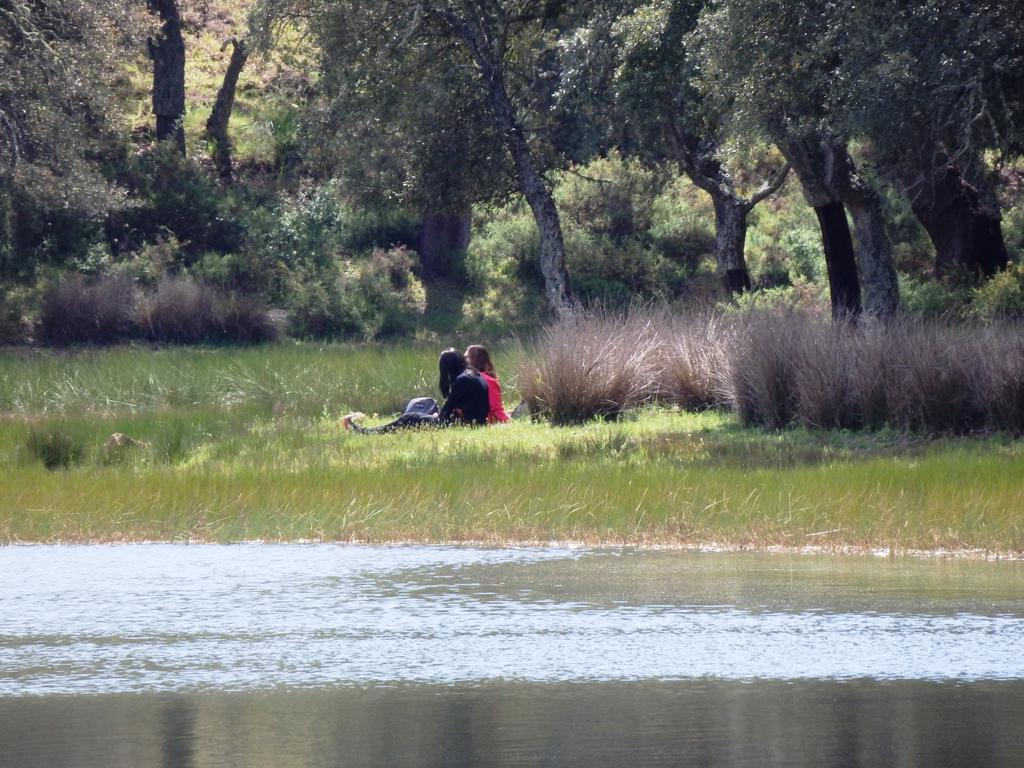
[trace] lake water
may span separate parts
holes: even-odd
[[[1024,766],[1024,563],[617,550],[299,545],[186,546],[182,545],[0,548],[0,767],[121,766],[692,765],[696,766],[779,765]]]

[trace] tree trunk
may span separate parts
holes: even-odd
[[[861,313],[860,288],[852,239],[843,204],[838,200],[814,207],[821,229],[830,289],[832,314],[835,319],[855,317]]]
[[[746,201],[718,194],[712,194],[715,212],[716,231],[715,240],[716,264],[725,289],[732,295],[738,294],[751,289],[751,282],[745,261],[744,253],[749,209]]]
[[[846,190],[843,200],[853,220],[858,249],[858,260],[860,277],[863,284],[863,303],[865,313],[872,317],[885,319],[893,316],[899,310],[899,291],[897,277],[892,258],[891,242],[888,235],[881,200],[877,192],[858,180],[854,187]]]
[[[540,236],[540,260],[547,298],[554,309],[559,315],[569,313],[573,306],[573,299],[569,286],[569,278],[565,263],[565,249],[559,216],[552,195],[537,169],[524,134],[505,91],[503,82],[490,83],[492,103],[506,137],[506,142],[515,166],[520,189],[531,208]]]
[[[936,250],[935,272],[941,276],[961,269],[975,276],[990,277],[1009,263],[1009,257],[1002,234],[999,213],[986,210],[977,189],[967,182],[956,165],[949,164],[935,173],[930,182],[912,198],[912,210],[927,232]]]
[[[515,165],[519,188],[531,208],[540,237],[540,264],[548,300],[555,312],[560,315],[571,314],[575,303],[570,289],[569,276],[566,268],[564,242],[558,213],[553,198],[538,169],[505,85],[502,58],[491,42],[482,38],[480,33],[471,26],[449,14],[447,18],[466,44],[481,74],[496,121]]]
[[[156,136],[158,141],[173,140],[181,153],[185,154],[185,139],[183,123],[185,108],[185,46],[182,34],[181,19],[177,0],[148,0],[150,10],[158,14],[161,21],[161,29],[159,37],[149,39],[149,51],[153,64],[153,84],[152,97],[153,111],[156,116]]]
[[[467,205],[463,209],[452,211],[425,211],[422,218],[418,248],[423,278],[428,279],[451,277],[455,254],[466,251],[470,242],[472,217],[471,207]]]
[[[213,159],[220,178],[227,182],[231,181],[233,173],[232,148],[228,132],[228,127],[232,111],[239,76],[249,55],[245,42],[233,39],[228,42],[232,45],[232,52],[227,69],[209,118],[206,123],[206,131],[208,139],[213,145]]]
[[[784,141],[778,145],[800,179],[805,198],[815,211],[820,225],[829,279],[833,317],[857,316],[862,309],[859,269],[864,281],[864,308],[872,316],[883,318],[891,316],[898,308],[899,299],[898,286],[880,198],[877,192],[859,177],[845,144],[824,132],[798,140]],[[847,205],[853,217],[858,237],[856,253],[845,213]]]

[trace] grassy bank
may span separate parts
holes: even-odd
[[[616,423],[595,422],[567,429],[527,421],[480,430],[459,429],[370,437],[344,432],[337,417],[350,408],[385,414],[411,395],[433,391],[433,349],[298,345],[236,351],[115,350],[61,355],[0,355],[0,467],[0,541],[239,540],[577,541],[692,545],[701,543],[911,549],[974,549],[1002,553],[1024,552],[1024,445],[1004,437],[927,439],[886,432],[765,431],[739,427],[733,416],[651,409]],[[65,469],[46,470],[38,446],[57,435],[77,450]],[[146,444],[110,454],[101,445],[116,430]]]

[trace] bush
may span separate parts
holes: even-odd
[[[26,444],[29,453],[41,461],[48,470],[65,469],[74,464],[78,464],[83,460],[85,453],[85,444],[66,432],[55,428],[47,429],[32,429],[29,433]]]
[[[899,286],[901,303],[904,313],[920,319],[960,319],[969,314],[969,306],[971,299],[971,291],[963,286],[942,282],[933,278],[918,278],[901,275],[899,279]]]
[[[201,342],[247,344],[274,341],[279,333],[266,307],[258,299],[232,294],[223,294],[210,286],[189,278],[163,277],[158,284],[155,293],[146,301],[141,321],[146,337],[155,342],[178,344],[192,344]]]
[[[229,294],[220,298],[217,304],[217,334],[215,339],[226,343],[237,344],[256,344],[275,341],[279,336],[279,330],[267,307],[258,298],[235,294]]]
[[[342,291],[340,273],[335,269],[324,272],[315,272],[305,269],[292,271],[288,291],[289,333],[298,338],[327,338],[356,335],[360,329],[360,321],[346,301]]]
[[[798,335],[803,329],[804,321],[792,312],[749,313],[741,319],[736,331],[735,342],[727,357],[727,372],[730,401],[742,424],[758,424],[776,428],[788,425],[796,414],[796,354],[799,343]]]
[[[740,294],[727,301],[719,303],[719,308],[728,313],[733,312],[740,313],[782,311],[805,313],[811,315],[827,316],[832,311],[826,285],[812,283],[800,280],[790,285],[757,289]]]
[[[425,292],[421,283],[412,273],[414,262],[411,252],[402,246],[387,250],[376,249],[368,261],[351,264],[342,279],[342,296],[352,309],[359,326],[360,333],[368,339],[406,335],[414,330],[425,309]]]
[[[216,308],[216,299],[213,289],[206,285],[187,278],[164,277],[159,282],[153,296],[146,302],[142,323],[146,336],[153,341],[183,344],[194,344],[209,338],[217,325]]]
[[[38,290],[33,286],[23,286],[21,287],[0,287],[0,345],[24,344],[32,339],[32,317],[34,309],[38,304]]]
[[[969,326],[907,320],[884,324],[863,319],[858,323],[844,323],[793,311],[766,311],[674,317],[663,311],[646,310],[625,315],[587,315],[568,319],[546,329],[534,353],[523,358],[519,386],[533,413],[543,413],[555,423],[571,423],[596,416],[613,415],[654,397],[690,409],[727,406],[735,410],[742,424],[779,428],[798,425],[816,429],[857,429],[891,427],[908,431],[963,434],[981,430],[1003,430],[1016,434],[1024,433],[1024,335],[1012,325]]]
[[[671,263],[653,248],[636,239],[616,241],[605,235],[595,235],[584,230],[575,229],[567,232],[565,239],[567,268],[571,277],[574,292],[581,301],[588,304],[598,303],[622,307],[639,300],[661,299],[668,300],[679,295],[686,280],[686,274],[680,265]]]
[[[988,322],[1000,320],[1015,320],[1024,319],[1024,264],[1011,265],[974,289],[972,293],[971,314],[978,319]]]
[[[237,250],[241,243],[244,230],[233,207],[232,193],[224,189],[202,166],[180,156],[172,142],[161,142],[157,149],[140,157],[138,166],[132,176],[142,185],[138,192],[141,204],[127,209],[122,215],[111,217],[108,227],[109,237],[123,250],[142,247],[145,243],[157,242],[171,234],[183,245],[180,254],[182,261],[174,266],[189,266],[198,254],[208,251],[229,252]]]
[[[555,424],[579,423],[596,417],[616,418],[624,411],[651,397],[656,392],[655,360],[661,337],[645,312],[623,313],[595,312],[568,318],[545,329],[539,342],[531,353],[523,356],[519,369],[519,389],[532,415],[542,415]]]
[[[683,176],[679,176],[666,185],[652,203],[648,235],[654,248],[667,260],[689,274],[694,272],[706,261],[714,258],[715,241],[714,212],[709,197]]]
[[[578,228],[619,241],[644,235],[651,229],[654,204],[663,186],[663,182],[657,174],[634,159],[623,160],[617,151],[611,151],[607,157],[597,159],[580,169],[578,174],[566,174],[556,187],[555,197],[566,226]]]
[[[726,350],[731,348],[735,342],[735,324],[731,323],[720,314],[704,313],[700,314],[687,314],[677,317],[666,316],[661,322],[665,325],[656,372],[658,399],[688,410],[701,410],[726,406]]]
[[[120,342],[131,336],[135,329],[139,295],[138,289],[130,279],[121,275],[112,275],[90,282],[80,275],[71,275],[48,287],[43,294],[39,320],[39,338],[45,343],[60,346],[83,343],[106,344]]]
[[[403,247],[386,250],[376,249],[369,258],[347,262],[342,269],[332,269],[325,272],[297,271],[290,292],[289,306],[292,334],[302,337],[318,337],[353,336],[368,339],[406,335],[414,331],[426,308],[425,293],[422,283],[413,274],[414,259],[412,253]]]

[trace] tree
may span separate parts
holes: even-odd
[[[881,170],[907,190],[914,212],[930,236],[936,251],[936,271],[940,274],[958,269],[988,277],[1009,262],[1000,226],[1000,208],[987,155],[1005,159],[1021,152],[1024,136],[1024,15],[1014,0],[966,0],[955,3],[924,0],[898,4],[871,0],[836,4],[836,18],[845,31],[837,38],[836,79],[845,85],[831,94],[832,111],[844,118],[847,132],[869,138]]]
[[[250,53],[245,41],[232,37],[222,45],[222,52],[228,46],[232,46],[232,53],[221,85],[219,89],[210,115],[206,123],[206,135],[211,144],[214,163],[222,180],[230,182],[233,174],[232,147],[228,131],[228,126],[233,108],[238,79]]]
[[[538,65],[551,56],[557,40],[557,29],[574,4],[537,0],[467,0],[460,2],[441,0],[391,0],[370,4],[352,0],[265,0],[256,17],[267,37],[276,23],[315,18],[314,31],[322,48],[325,67],[374,57],[383,63],[389,56],[401,63],[419,62],[428,66],[432,55],[473,71],[473,81],[483,100],[462,102],[486,106],[486,113],[475,113],[473,123],[498,137],[514,168],[516,184],[531,208],[540,236],[540,260],[547,298],[557,312],[569,311],[573,303],[565,261],[564,245],[558,212],[544,177],[544,155],[532,142],[526,121],[529,103],[537,87],[551,88],[554,83],[538,81]],[[382,64],[384,72],[400,71],[388,63]],[[354,24],[359,32],[355,35],[345,25]]]
[[[722,155],[724,120],[701,96],[695,85],[696,71],[691,38],[704,2],[700,0],[655,0],[622,17],[614,25],[612,38],[619,46],[612,86],[615,101],[632,127],[642,153],[653,159],[672,158],[687,177],[712,198],[716,221],[715,255],[719,273],[727,290],[736,293],[750,289],[751,283],[744,256],[748,215],[756,205],[779,189],[788,175],[789,165],[785,165],[748,198],[742,195]]]
[[[884,318],[898,309],[898,290],[881,197],[857,168],[848,151],[849,138],[840,119],[829,106],[829,97],[844,86],[835,77],[836,36],[843,31],[831,4],[802,0],[796,3],[779,0],[726,0],[703,14],[698,27],[701,56],[701,84],[706,96],[718,102],[742,130],[762,131],[775,141],[799,178],[807,201],[815,210],[821,227],[835,315],[856,314],[861,310],[860,292],[863,285],[863,309],[870,315]],[[857,237],[855,248],[846,219],[846,209],[851,213]]]
[[[159,33],[150,37],[148,43],[149,54],[153,64],[152,106],[156,119],[156,137],[158,141],[173,140],[181,153],[185,155],[185,138],[183,122],[185,113],[185,45],[183,36],[181,12],[178,0],[147,0],[149,10],[159,18],[160,26]]]
[[[121,201],[123,195],[102,175],[101,159],[116,152],[115,130],[119,114],[112,86],[112,72],[139,41],[131,36],[147,28],[134,5],[105,0],[86,3],[69,0],[54,0],[44,3],[27,0],[1,0],[0,5],[0,161],[0,274],[30,272],[32,265],[22,258],[39,246],[39,241],[54,234],[57,219],[96,220]]]
[[[318,16],[316,41],[322,49],[318,92],[305,115],[307,160],[314,173],[339,177],[350,194],[372,209],[385,210],[396,205],[421,212],[421,223],[418,249],[424,278],[454,278],[452,256],[468,246],[472,203],[501,199],[516,189],[515,173],[500,136],[493,130],[489,104],[471,63],[459,48],[416,36],[403,42],[400,53],[393,50],[395,39],[380,32],[381,18],[372,12],[353,16],[333,4]]]

